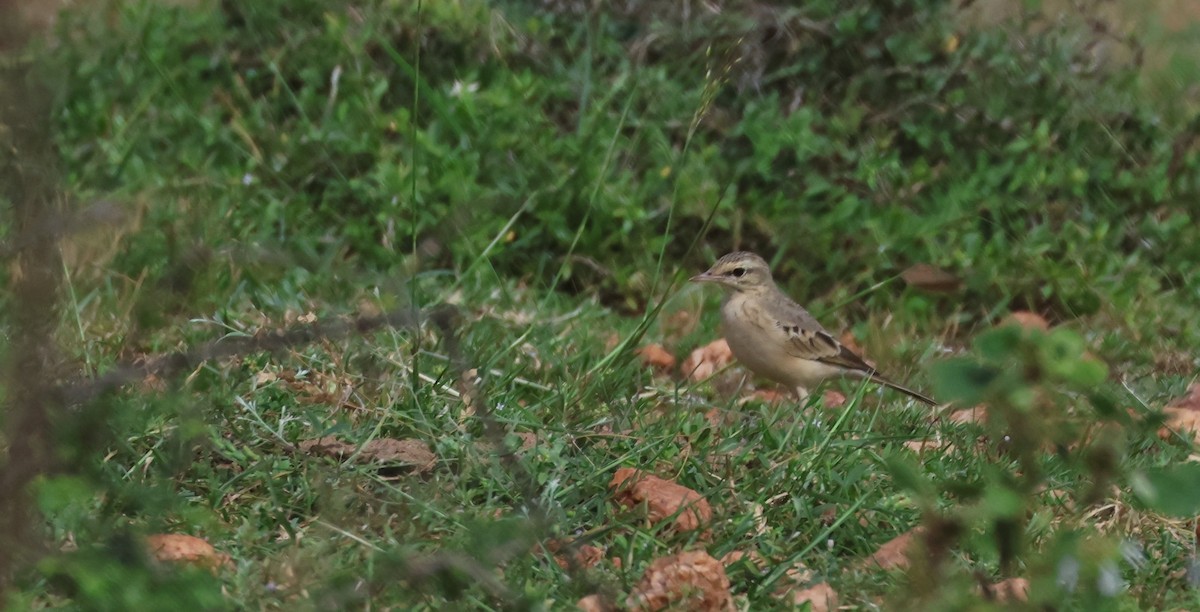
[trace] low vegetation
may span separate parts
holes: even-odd
[[[1187,609],[1196,606],[1197,421],[1196,287],[1200,285],[1200,230],[1191,210],[1200,193],[1196,110],[1187,97],[1195,69],[1181,60],[1148,70],[1141,58],[1158,42],[1085,0],[1060,15],[1031,8],[985,27],[950,0],[681,3],[315,1],[94,2],[65,11],[42,40],[19,50],[4,48],[3,172],[6,350],[2,580],[7,607],[111,609],[573,608],[703,606],[710,609],[895,608]],[[839,382],[803,405],[730,364],[717,339],[716,296],[682,282],[725,252],[742,247],[767,255],[781,285],[887,373],[950,404],[934,411],[885,390]]]

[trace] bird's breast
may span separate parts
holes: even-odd
[[[740,299],[735,294],[722,306],[722,323],[724,336],[734,356],[742,366],[756,374],[793,388],[797,386],[810,387],[825,379],[838,373],[839,369],[824,363],[799,358],[788,351],[788,336],[778,325],[777,321],[766,313],[754,300]]]
[[[722,310],[722,321],[724,336],[735,358],[745,367],[760,375],[785,383],[790,383],[786,374],[786,364],[791,358],[787,353],[783,338],[772,320],[752,301],[734,297],[727,302]]]

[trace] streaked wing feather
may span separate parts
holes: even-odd
[[[794,325],[786,325],[781,322],[780,326],[789,337],[788,354],[799,358],[822,362],[827,364],[873,375],[876,371],[860,357],[836,340],[833,336],[823,329],[810,329]]]
[[[849,369],[863,372],[869,376],[873,377],[877,375],[876,369],[866,363],[864,359],[838,342],[839,352],[836,356],[819,359],[820,361]]]
[[[930,405],[936,405],[935,400],[896,383],[882,376],[861,357],[843,345],[819,324],[808,312],[798,305],[788,302],[769,309],[777,328],[785,334],[787,339],[786,345],[788,354],[794,357],[816,361],[862,373],[871,380],[895,389]]]
[[[822,362],[834,366],[862,372],[869,376],[875,375],[875,370],[858,355],[843,345],[819,324],[814,317],[801,307],[793,303],[786,303],[773,312],[776,326],[786,334],[788,342],[787,350],[790,355],[799,358]]]

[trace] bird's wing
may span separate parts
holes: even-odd
[[[849,372],[857,372],[869,379],[897,390],[930,405],[937,405],[936,401],[911,389],[898,384],[879,374],[877,370],[865,362],[862,357],[846,347],[821,326],[805,309],[791,301],[784,298],[766,308],[766,313],[777,329],[781,330],[786,339],[785,349],[789,355],[797,358],[811,360],[846,369]]]
[[[819,324],[811,314],[795,303],[788,302],[774,305],[768,311],[775,325],[786,337],[786,350],[788,354],[798,358],[816,361],[874,376],[877,372],[858,355],[843,345]]]

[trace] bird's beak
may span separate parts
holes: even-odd
[[[718,276],[714,275],[707,271],[705,272],[694,276],[689,279],[690,282],[712,282],[717,280]]]

